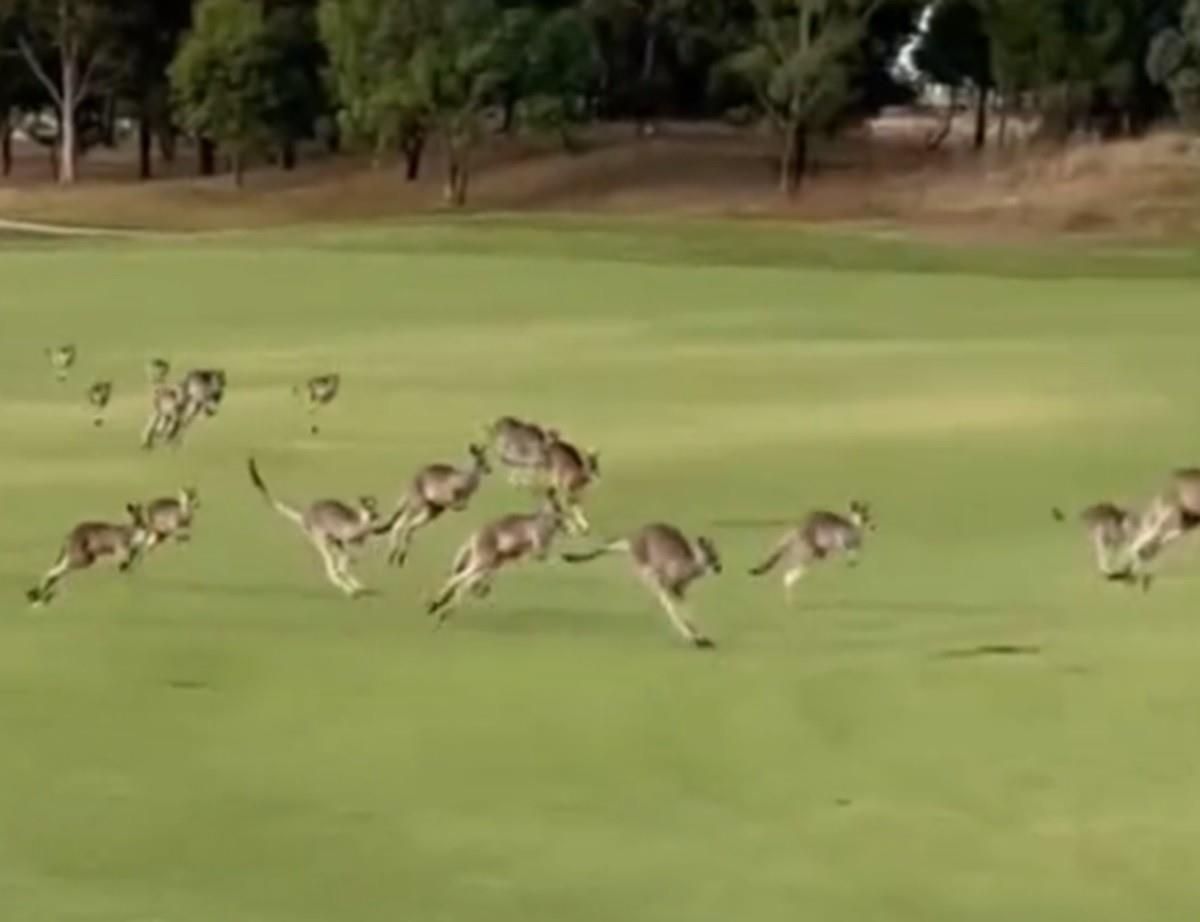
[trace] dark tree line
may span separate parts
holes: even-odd
[[[579,146],[579,125],[597,119],[628,120],[644,133],[660,118],[738,118],[766,121],[779,137],[780,188],[794,193],[806,174],[813,139],[911,96],[923,80],[940,84],[973,104],[976,144],[985,144],[991,118],[1034,113],[1047,136],[1065,137],[1081,128],[1109,135],[1142,130],[1155,120],[1178,113],[1188,123],[1200,122],[1200,0],[0,0],[0,152],[6,172],[11,163],[11,136],[17,126],[51,150],[60,181],[73,182],[79,156],[96,144],[114,144],[119,125],[134,126],[142,178],[152,176],[156,158],[173,159],[179,136],[191,140],[201,172],[212,173],[221,157],[238,181],[251,158],[292,168],[302,143],[371,150],[378,158],[400,155],[410,178],[418,177],[427,143],[436,138],[445,156],[447,197],[457,204],[466,200],[477,141],[491,132],[539,131],[557,137],[568,152]]]

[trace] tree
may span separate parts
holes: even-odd
[[[503,53],[502,60],[519,63],[511,91],[520,104],[524,121],[535,129],[557,132],[566,150],[573,147],[571,128],[589,118],[588,98],[594,87],[599,74],[599,58],[595,40],[584,17],[575,10],[565,9],[540,16],[536,15],[527,35],[523,27],[516,32],[523,37],[523,47],[511,47]]]
[[[437,19],[436,30],[421,40],[410,63],[411,85],[422,108],[427,112],[443,143],[447,166],[446,198],[452,205],[461,206],[466,202],[471,170],[470,156],[482,133],[485,108],[493,101],[506,73],[511,71],[512,63],[503,59],[505,18],[492,0],[443,0]]]
[[[990,39],[986,31],[984,15],[979,0],[939,0],[927,11],[913,55],[913,61],[920,71],[936,83],[956,90],[968,86],[974,91],[976,104],[974,145],[977,150],[985,146],[989,96],[994,86]]]
[[[265,24],[265,59],[263,63],[270,85],[265,121],[270,134],[279,149],[281,164],[285,170],[295,167],[297,142],[315,136],[317,119],[328,109],[321,74],[327,60],[318,35],[314,5],[306,0],[270,0],[267,5]]]
[[[211,139],[230,151],[235,183],[241,186],[246,155],[268,139],[267,121],[271,103],[271,75],[269,71],[269,37],[262,10],[257,4],[239,0],[201,0],[195,11],[195,23],[183,42],[170,69],[172,92],[184,125],[197,137]]]
[[[100,72],[111,59],[114,49],[114,19],[120,0],[0,0],[0,11],[11,16],[15,26],[15,45],[30,72],[50,97],[58,117],[57,164],[59,182],[73,184],[77,177],[77,160],[80,147],[76,122],[82,105],[91,95]]]
[[[431,114],[425,97],[416,84],[413,59],[420,44],[437,30],[439,0],[322,0],[318,10],[319,32],[329,58],[327,84],[337,107],[339,126],[351,143],[366,144],[376,155],[397,146],[405,156],[407,178],[414,181],[418,176],[426,141],[431,128]]]
[[[138,124],[139,178],[150,179],[153,172],[152,149],[155,132],[163,140],[173,134],[170,115],[170,89],[167,71],[190,21],[191,0],[125,0],[116,17],[117,42],[121,52],[114,63],[116,90],[129,107]],[[164,147],[171,149],[169,140]]]
[[[727,67],[751,88],[760,111],[780,132],[783,146],[780,158],[780,190],[790,196],[796,192],[807,169],[810,134],[833,126],[853,100],[853,57],[873,8],[855,0],[757,0],[754,28],[744,47],[728,59]]]
[[[1200,0],[1188,0],[1179,24],[1161,30],[1154,38],[1149,46],[1146,63],[1146,70],[1151,80],[1169,91],[1174,108],[1182,123],[1193,130],[1200,129]]]

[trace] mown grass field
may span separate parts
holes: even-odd
[[[1189,543],[1172,553],[1149,596],[1098,582],[1079,531],[1050,521],[1049,507],[1148,495],[1172,465],[1200,462],[1197,259],[1184,252],[980,252],[747,227],[581,225],[543,221],[317,231],[187,242],[2,244],[0,367],[0,915],[8,922],[373,922],[377,920],[1064,920],[1195,919],[1199,906],[1200,553]],[[604,475],[588,510],[603,535],[662,518],[714,537],[728,571],[696,588],[695,615],[721,646],[711,655],[685,648],[618,558],[580,569],[552,563],[503,574],[493,594],[434,633],[421,609],[461,538],[490,514],[528,507],[529,498],[493,477],[472,509],[420,534],[408,568],[388,571],[377,548],[358,567],[380,595],[349,604],[324,583],[309,547],[249,489],[243,466],[250,452],[283,497],[375,493],[391,503],[419,462],[458,458],[486,420],[506,411],[546,420],[602,451]],[[33,613],[21,598],[77,517],[118,516],[124,503],[184,484],[198,485],[204,502],[191,546],[167,549],[129,578],[99,569],[70,580],[55,606]],[[881,522],[859,568],[818,571],[787,611],[777,585],[745,577],[778,530],[723,522],[785,518],[859,496],[873,500]],[[143,361],[155,355],[229,369],[227,406],[179,451],[144,455],[135,447],[146,404]],[[325,369],[344,373],[344,391],[314,439],[290,385]],[[107,427],[93,429],[81,392],[101,376],[119,389]],[[55,384],[40,350],[74,340],[81,358],[70,384]]]

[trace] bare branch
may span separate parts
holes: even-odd
[[[31,46],[24,36],[19,36],[17,41],[20,52],[36,78],[47,90],[56,104],[61,108],[63,104],[63,99],[61,91],[43,68]]]
[[[92,80],[95,75],[98,62],[101,56],[101,52],[96,52],[91,57],[84,68],[84,72],[78,84],[78,88],[73,101],[73,108],[77,109],[80,104],[90,93]]]

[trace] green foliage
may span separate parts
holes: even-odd
[[[347,140],[378,153],[397,145],[420,149],[429,127],[430,112],[413,78],[412,60],[420,44],[436,26],[439,0],[322,0],[318,10],[319,33],[328,53],[327,86],[337,106],[338,122]]]
[[[270,35],[260,6],[243,0],[202,0],[195,11],[195,24],[183,42],[171,67],[171,81],[174,99],[183,124],[197,136],[209,138],[228,148],[233,156],[236,179],[239,183],[245,154],[267,142],[269,135],[267,121],[273,104]]]
[[[1169,90],[1176,112],[1183,123],[1193,129],[1200,129],[1200,0],[1189,0],[1178,26],[1165,29],[1156,35],[1149,48],[1146,63],[1146,70],[1151,80]]]
[[[435,28],[421,40],[410,62],[410,79],[417,98],[425,108],[444,145],[448,170],[446,192],[448,201],[455,205],[465,204],[470,173],[469,154],[483,133],[485,110],[514,68],[513,55],[521,52],[506,38],[507,19],[492,0],[443,0]]]
[[[833,128],[854,100],[855,57],[871,8],[854,0],[756,0],[756,17],[751,34],[740,50],[729,56],[725,66],[751,89],[761,112],[784,136],[785,149],[781,161],[781,184],[786,192],[793,191],[803,171],[808,133]]]
[[[327,107],[322,76],[325,59],[324,50],[319,40],[314,13],[308,4],[295,3],[279,5],[269,10],[265,22],[265,58],[263,64],[269,76],[271,88],[264,120],[273,138],[288,150],[296,141],[313,136],[317,120]]]
[[[537,129],[558,132],[565,146],[571,146],[570,128],[589,118],[588,96],[595,89],[600,70],[599,52],[592,33],[585,19],[576,10],[564,9],[535,20],[525,48],[506,49],[507,60],[521,62],[519,90],[523,119]]]

